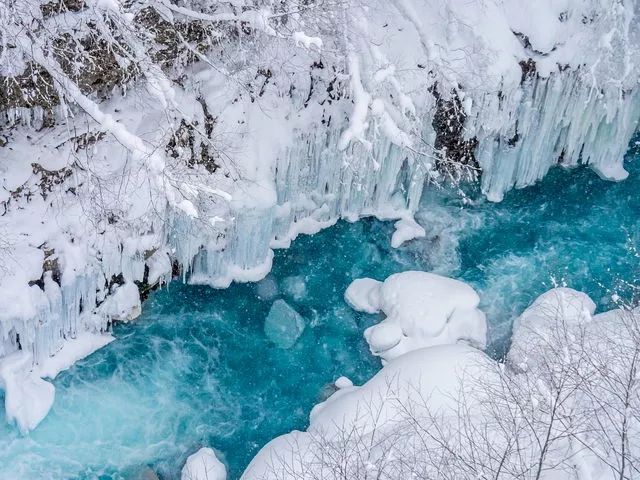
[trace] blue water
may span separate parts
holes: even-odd
[[[151,295],[138,322],[114,328],[116,341],[56,378],[56,403],[47,419],[27,437],[22,437],[0,417],[0,479],[137,479],[153,470],[163,479],[176,479],[186,457],[205,444],[217,449],[230,470],[230,479],[236,479],[259,448],[276,435],[306,426],[310,408],[330,392],[328,384],[343,374],[358,383],[368,379],[380,366],[369,354],[361,333],[376,317],[352,313],[341,297],[350,280],[364,276],[382,279],[392,273],[408,269],[431,270],[466,280],[480,292],[490,325],[491,353],[499,357],[507,344],[511,320],[538,295],[554,285],[566,285],[588,292],[602,310],[613,307],[612,293],[632,301],[637,294],[634,284],[640,284],[640,259],[634,249],[640,248],[640,162],[630,163],[631,177],[624,183],[606,183],[586,168],[572,171],[556,170],[537,186],[508,194],[501,205],[483,201],[473,188],[464,193],[432,190],[424,199],[418,217],[429,235],[394,251],[389,245],[393,225],[372,220],[339,224],[314,236],[299,238],[289,250],[277,251],[272,274],[259,284],[235,285],[224,291],[175,283]],[[306,318],[307,328],[291,350],[277,349],[263,334],[263,322],[274,299],[283,298]]]

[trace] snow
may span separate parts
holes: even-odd
[[[394,248],[398,248],[406,242],[418,238],[424,238],[426,235],[425,229],[414,220],[410,218],[404,218],[399,220],[394,224],[395,230],[391,240],[391,244]]]
[[[50,383],[43,380],[36,374],[30,371],[32,359],[27,352],[16,352],[0,360],[0,387],[4,390],[5,404],[5,413],[7,420],[11,423],[15,423],[22,433],[26,433],[35,428],[47,415],[53,404],[55,393],[55,387]]]
[[[335,441],[338,448],[345,435],[352,438],[355,446],[360,441],[367,445],[379,443],[378,447],[373,446],[367,453],[375,464],[375,458],[384,453],[379,450],[384,444],[384,435],[391,435],[395,427],[402,428],[403,406],[415,407],[412,414],[419,419],[428,407],[433,414],[456,418],[456,399],[460,392],[460,383],[463,378],[482,376],[489,381],[495,371],[491,365],[491,360],[481,352],[471,347],[459,344],[438,346],[420,349],[389,362],[383,369],[361,387],[357,387],[346,384],[325,401],[315,406],[310,415],[310,425],[306,432],[295,431],[276,438],[263,447],[244,472],[241,480],[293,479],[312,475],[321,478],[337,478],[329,462],[320,462],[315,454],[318,448],[326,448],[317,443],[318,439],[328,445]],[[470,398],[475,395],[472,389],[467,392]]]
[[[329,437],[340,435],[342,426],[357,426],[356,430],[362,435],[369,433],[369,429],[376,427],[371,424],[372,419],[363,414],[363,409],[369,399],[375,399],[390,386],[393,394],[382,398],[388,397],[391,401],[383,401],[377,413],[377,424],[384,425],[398,415],[400,403],[407,405],[410,396],[418,396],[427,400],[432,413],[443,412],[453,415],[461,379],[466,376],[489,375],[491,360],[484,354],[470,346],[460,345],[443,345],[415,350],[388,363],[384,368],[361,387],[343,388],[324,402],[320,403],[314,407],[310,414],[309,432],[321,432]]]
[[[353,387],[353,382],[349,379],[346,377],[342,376],[337,379],[334,383],[337,389],[343,389]]]
[[[357,56],[350,54],[348,58],[350,74],[350,82],[354,103],[353,110],[349,118],[349,126],[342,134],[338,146],[339,150],[345,150],[352,141],[358,141],[368,147],[369,143],[364,137],[369,126],[367,119],[369,105],[371,102],[371,95],[364,89],[360,73],[360,62]]]
[[[370,279],[357,279],[349,286],[345,294],[346,301],[357,310],[373,313],[381,311],[387,316],[381,322],[365,330],[365,337],[373,353],[388,361],[410,351],[434,345],[449,344],[463,341],[479,348],[484,348],[486,341],[486,322],[484,314],[477,308],[480,300],[475,291],[465,283],[428,272],[410,271],[391,275],[383,283]]]
[[[78,334],[75,338],[68,339],[64,344],[62,349],[36,366],[33,370],[39,377],[53,379],[61,372],[70,368],[78,361],[86,357],[115,340],[111,334],[96,334],[88,332],[83,332]]]
[[[381,310],[380,288],[383,283],[370,278],[362,278],[355,280],[350,284],[345,292],[345,301],[355,310],[372,314],[377,313]]]
[[[293,40],[297,46],[302,46],[307,49],[310,49],[312,46],[320,50],[322,49],[322,42],[321,38],[313,36],[309,36],[302,32],[298,31],[293,33]]]
[[[374,1],[364,5],[349,5],[339,23],[307,22],[281,34],[267,10],[255,9],[235,13],[225,6],[211,14],[162,1],[164,19],[195,19],[205,22],[246,22],[269,38],[252,52],[239,45],[239,58],[217,63],[225,55],[216,41],[209,52],[198,52],[199,64],[164,72],[149,63],[147,50],[142,49],[144,83],[98,103],[72,83],[38,36],[31,38],[18,28],[6,31],[16,38],[16,48],[0,51],[3,72],[20,71],[31,56],[54,77],[66,100],[80,107],[59,106],[54,127],[42,129],[43,109],[16,108],[0,114],[11,139],[0,166],[0,238],[9,240],[11,267],[0,270],[0,359],[18,350],[18,341],[36,365],[60,351],[63,344],[84,331],[100,334],[112,319],[132,319],[140,312],[134,289],[148,267],[150,285],[170,277],[174,260],[179,264],[185,281],[224,288],[234,281],[259,281],[270,272],[274,248],[286,248],[298,234],[313,234],[343,218],[354,220],[366,216],[397,220],[392,245],[399,246],[425,232],[412,218],[427,182],[435,179],[434,87],[445,100],[458,96],[466,114],[464,139],[477,139],[475,157],[482,169],[481,186],[488,199],[498,201],[509,188],[535,184],[561,157],[563,167],[586,163],[605,178],[619,180],[627,176],[622,159],[640,116],[637,29],[632,1],[612,9],[606,2],[497,0],[479,2],[426,0]],[[220,168],[214,175],[164,155],[162,145],[182,119],[203,121],[203,110],[195,98],[200,96],[216,121],[215,142]],[[479,344],[484,342],[477,314],[453,319],[432,341],[463,337]],[[369,336],[376,345],[398,353],[423,334],[406,339],[403,323],[389,322]],[[72,175],[44,198],[32,163],[51,171],[69,168]],[[247,94],[246,85],[255,80],[257,64],[271,70],[273,77],[259,98]],[[100,4],[128,26],[132,16],[125,4],[106,0]],[[75,134],[108,133],[80,155]],[[520,62],[533,60],[538,75],[523,80]],[[61,275],[59,286],[43,263],[57,262]],[[124,286],[107,291],[112,277],[124,274]],[[319,60],[325,65],[322,71],[308,69]],[[341,95],[326,97],[329,84]],[[365,311],[384,310],[373,303]],[[181,84],[168,78],[174,72]]]
[[[305,328],[306,323],[303,317],[292,307],[282,299],[278,299],[273,303],[264,323],[264,330],[266,337],[280,348],[287,349],[293,347]]]
[[[218,459],[215,453],[211,448],[204,447],[188,457],[181,473],[181,480],[226,480],[227,476],[226,468],[222,462]]]
[[[55,387],[43,378],[54,379],[59,373],[71,367],[78,361],[86,357],[115,339],[110,335],[102,335],[83,332],[75,338],[67,340],[63,345],[62,349],[53,356],[47,358],[34,367],[32,356],[28,352],[18,351],[0,359],[0,389],[4,390],[5,402],[5,412],[7,419],[10,423],[15,423],[22,433],[27,433],[35,428],[46,416],[53,405],[55,394]]]
[[[568,288],[561,287],[550,290],[538,297],[514,322],[508,358],[511,364],[520,369],[531,368],[544,361],[548,353],[547,349],[558,343],[554,337],[558,332],[565,336],[567,328],[571,328],[584,325],[592,321],[592,317],[597,307],[587,294]],[[570,337],[565,337],[565,342],[571,342]]]
[[[103,314],[112,319],[127,322],[135,319],[141,314],[141,303],[138,288],[135,284],[128,282],[115,288],[115,292],[110,295],[100,307],[100,310]]]

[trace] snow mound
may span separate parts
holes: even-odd
[[[214,451],[210,448],[205,447],[188,457],[181,473],[181,480],[226,480],[227,476],[226,467],[217,457]]]
[[[340,435],[343,426],[356,427],[358,432],[363,435],[380,425],[392,425],[395,418],[400,414],[399,409],[415,403],[415,408],[428,407],[431,414],[454,414],[456,400],[463,377],[490,376],[491,360],[481,351],[466,345],[441,345],[428,348],[418,349],[390,362],[379,372],[361,387],[344,387],[323,402],[315,406],[311,411],[309,431],[331,436]],[[369,417],[365,411],[374,402],[375,419]]]
[[[276,438],[263,447],[250,464],[242,476],[242,480],[260,479],[316,478],[336,478],[335,473],[315,471],[326,467],[317,461],[318,437],[328,444],[339,442],[347,435],[364,439],[371,435],[377,438],[392,437],[392,431],[400,425],[407,407],[411,407],[412,414],[418,419],[428,413],[455,420],[458,395],[464,378],[483,378],[489,383],[496,371],[491,360],[482,352],[464,344],[438,346],[416,350],[390,362],[372,378],[359,388],[346,382],[327,400],[315,406],[310,415],[310,426],[306,432],[295,431]],[[467,382],[466,391],[469,409],[477,408],[479,391]],[[380,453],[374,446],[369,453],[373,463]]]
[[[546,357],[546,350],[566,341],[570,341],[569,337],[561,338],[557,336],[565,337],[568,331],[592,321],[596,306],[592,299],[584,293],[568,288],[555,288],[539,296],[513,323],[512,342],[508,354],[508,359],[511,365],[518,369],[523,370],[534,366]]]
[[[265,321],[264,328],[265,335],[280,348],[287,349],[292,347],[303,332],[305,327],[305,322],[303,317],[292,307],[282,299],[278,299],[273,303]]]
[[[403,218],[399,220],[394,224],[395,230],[391,240],[391,244],[393,248],[398,248],[404,243],[417,238],[424,238],[426,235],[425,229],[421,226],[412,218]]]
[[[478,309],[479,297],[473,288],[462,282],[430,273],[417,271],[410,271],[391,275],[383,283],[370,279],[357,279],[349,286],[345,294],[346,302],[357,310],[373,313],[383,311],[387,317],[381,322],[365,330],[365,336],[373,354],[380,356],[385,362],[410,351],[434,345],[451,344],[463,341],[482,349],[486,344],[486,316]]]
[[[355,310],[372,314],[380,311],[381,308],[380,289],[383,283],[370,278],[362,278],[355,280],[350,284],[345,293],[345,301]]]

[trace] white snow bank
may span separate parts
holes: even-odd
[[[388,361],[407,352],[432,345],[451,344],[461,341],[465,341],[479,348],[484,348],[486,344],[486,323],[485,316],[478,308],[479,298],[474,289],[462,282],[426,272],[411,271],[391,275],[383,283],[370,279],[358,279],[349,286],[345,294],[346,302],[357,310],[373,313],[383,311],[387,317],[381,322],[365,330],[365,336],[373,353]]]
[[[62,349],[53,356],[46,359],[34,368],[34,373],[43,378],[49,378],[53,379],[61,372],[68,369],[81,359],[85,358],[101,348],[112,342],[115,338],[110,334],[97,334],[89,332],[83,332],[78,334],[76,338],[68,339],[63,345]]]
[[[510,349],[508,353],[509,362],[517,368],[524,369],[532,367],[546,357],[546,350],[557,345],[558,335],[567,337],[564,341],[571,341],[566,329],[592,322],[592,316],[596,308],[595,304],[588,295],[569,288],[555,288],[539,296],[514,322]]]
[[[8,422],[16,424],[22,433],[26,433],[34,429],[46,416],[53,405],[55,394],[55,387],[42,378],[55,378],[60,372],[69,368],[76,362],[89,355],[115,339],[109,334],[96,334],[85,332],[80,334],[74,339],[70,339],[63,344],[63,348],[54,356],[50,357],[34,367],[32,355],[24,351],[18,351],[0,360],[0,388],[4,390],[6,415]]]
[[[204,447],[199,450],[195,453],[188,457],[181,473],[181,480],[226,480],[227,475],[226,468],[221,461],[217,457],[214,451],[210,448]]]
[[[20,351],[3,358],[0,362],[0,387],[4,390],[5,402],[5,412],[8,422],[16,424],[22,433],[32,430],[45,418],[52,406],[55,395],[55,389],[52,384],[43,380],[35,373],[31,371],[32,358],[30,354]]]
[[[390,362],[377,374],[361,387],[355,387],[346,382],[340,382],[342,387],[324,402],[317,405],[311,412],[308,432],[295,431],[272,440],[257,454],[243,474],[242,479],[336,478],[335,472],[325,471],[323,475],[313,476],[324,468],[331,469],[330,461],[319,462],[318,449],[324,448],[330,451],[330,442],[341,442],[348,435],[357,443],[356,437],[365,439],[371,435],[382,438],[400,425],[399,420],[404,417],[406,408],[411,408],[415,419],[427,414],[426,409],[432,414],[452,419],[456,417],[456,407],[462,379],[481,376],[489,381],[493,373],[492,362],[485,354],[469,346],[460,344],[439,346],[416,350]],[[369,453],[373,464],[376,456],[382,454],[373,447]],[[473,388],[468,390],[469,408],[473,408]],[[327,443],[323,448],[317,443],[320,438]]]

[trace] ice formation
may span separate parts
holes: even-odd
[[[215,453],[211,448],[203,447],[195,453],[188,457],[181,473],[181,480],[226,480],[227,476],[226,468],[222,462],[218,459]]]
[[[303,332],[306,323],[303,317],[292,307],[282,299],[278,299],[273,303],[265,320],[264,327],[265,336],[279,347],[285,349],[292,347]]]
[[[355,309],[369,313],[383,312],[387,317],[379,323],[367,329],[364,334],[373,354],[380,356],[386,362],[411,351],[433,345],[452,344],[463,341],[481,349],[486,345],[486,321],[484,313],[477,308],[480,300],[474,289],[462,282],[427,272],[409,271],[391,275],[383,283],[370,279],[358,279],[351,284],[345,293],[345,299]]]
[[[317,232],[343,218],[354,220],[366,215],[397,221],[393,246],[425,233],[412,218],[426,184],[480,169],[482,190],[492,200],[500,200],[507,189],[532,184],[554,165],[589,164],[606,179],[624,179],[622,158],[640,115],[636,6],[626,1],[614,9],[597,2],[512,1],[376,1],[365,7],[354,5],[325,22],[311,22],[319,31],[296,30],[280,36],[262,7],[223,19],[245,22],[266,39],[242,61],[208,67],[214,59],[227,57],[215,44],[205,57],[197,48],[192,53],[201,61],[176,72],[180,85],[147,57],[135,95],[114,96],[99,103],[80,89],[51,55],[45,55],[46,42],[38,42],[12,21],[20,15],[2,15],[3,29],[15,37],[16,52],[0,51],[4,76],[9,54],[18,73],[32,60],[56,80],[63,99],[52,112],[19,106],[0,113],[2,123],[9,127],[0,170],[0,232],[7,232],[9,267],[0,266],[0,359],[19,351],[28,352],[35,368],[60,351],[65,342],[83,334],[107,332],[112,321],[133,318],[141,308],[134,285],[149,289],[180,271],[186,281],[226,288],[232,281],[260,281],[270,271],[274,248],[286,247],[297,235]],[[194,164],[194,145],[170,146],[165,137],[183,123],[212,128],[208,140],[216,149],[216,169]],[[394,350],[402,327],[389,321],[369,335],[380,348]],[[221,18],[162,2],[162,19],[186,18],[208,23]],[[126,6],[104,1],[95,8],[130,25]],[[248,94],[245,80],[253,85],[262,78],[265,84]],[[263,66],[266,51],[274,64]],[[239,80],[229,82],[230,69]],[[96,11],[86,8],[78,17]],[[336,18],[342,19],[336,34]]]

